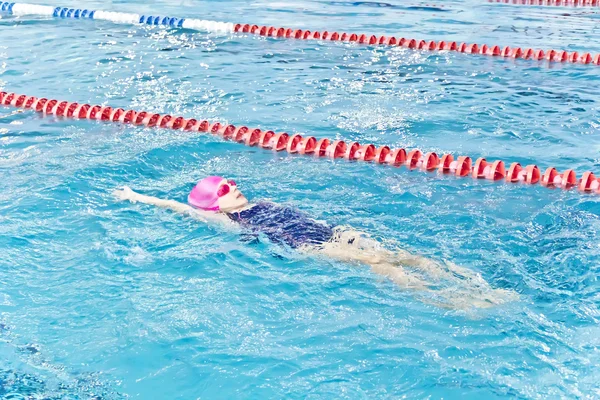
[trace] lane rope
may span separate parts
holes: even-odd
[[[488,0],[488,2],[493,3],[498,3],[518,5],[545,6],[549,6],[558,7],[562,6],[567,7],[595,7],[600,6],[600,0]]]
[[[570,189],[576,187],[583,192],[600,194],[600,180],[590,171],[584,172],[579,180],[572,168],[559,172],[555,167],[548,167],[543,174],[537,165],[522,166],[519,162],[513,162],[507,169],[504,162],[500,160],[489,161],[484,158],[479,158],[473,162],[472,157],[447,154],[440,156],[434,152],[425,153],[418,149],[408,150],[402,148],[394,149],[384,145],[378,148],[374,144],[347,143],[343,141],[296,134],[231,125],[191,118],[187,119],[180,116],[164,115],[142,111],[128,110],[106,106],[85,104],[4,92],[0,92],[0,105],[33,110],[44,115],[53,115],[57,117],[115,122],[140,126],[197,132],[206,132],[249,146],[255,146],[276,151],[285,151],[291,154],[309,155],[334,159],[342,158],[351,161],[361,161],[398,167],[404,166],[410,170],[436,171],[440,174],[449,174],[459,177],[470,177],[474,179],[501,180],[512,183],[537,184],[550,188]]]
[[[398,46],[410,49],[430,51],[451,51],[469,54],[475,54],[506,58],[533,60],[546,60],[550,62],[592,64],[600,66],[600,54],[593,55],[589,53],[570,52],[552,49],[546,50],[495,45],[459,43],[452,41],[437,41],[389,36],[391,37],[351,33],[325,32],[269,26],[262,26],[247,24],[237,24],[214,21],[151,15],[142,15],[131,13],[110,12],[106,11],[47,6],[23,3],[1,2],[0,7],[0,12],[6,12],[17,16],[36,15],[83,20],[89,19],[110,21],[115,23],[157,25],[219,33],[244,33],[270,37],[305,40],[315,40],[352,43],[377,46]]]

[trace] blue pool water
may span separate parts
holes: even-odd
[[[50,118],[0,107],[0,398],[13,399],[413,398],[600,398],[600,262],[600,198],[571,192],[446,177],[400,169],[275,154],[195,134]],[[219,36],[183,30],[37,18],[20,19],[4,15],[0,22],[0,89],[35,95],[228,121],[232,123],[353,140],[550,166],[600,171],[598,67],[496,59],[485,57],[231,35]],[[481,274],[493,287],[519,292],[519,299],[491,309],[459,311],[437,308],[360,266],[303,255],[266,242],[247,244],[236,234],[144,205],[117,203],[110,192],[126,184],[141,192],[183,201],[196,180],[212,173],[234,178],[248,197],[295,205],[320,220],[348,225],[430,258],[451,261]],[[296,27],[400,35],[420,38],[599,52],[595,9],[499,5],[476,0],[443,2],[443,7],[425,6],[423,2],[389,0],[385,3],[322,1],[239,1],[64,2],[59,5]]]

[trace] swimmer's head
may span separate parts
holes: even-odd
[[[248,204],[247,200],[237,188],[236,183],[232,180],[228,180],[222,177],[216,176],[210,176],[198,182],[188,196],[188,203],[193,207],[208,211],[223,212],[230,212],[241,208]]]

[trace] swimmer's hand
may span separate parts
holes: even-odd
[[[126,186],[125,185],[122,189],[118,189],[113,192],[113,195],[118,199],[123,201],[127,201],[127,200],[133,203],[136,203],[137,199],[136,200],[137,194],[130,187]]]

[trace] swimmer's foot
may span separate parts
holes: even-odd
[[[457,290],[448,288],[443,290],[439,294],[453,306],[451,308],[467,310],[465,309],[476,308],[483,309],[490,308],[518,300],[519,296],[516,292],[504,289],[498,289],[480,290],[477,288],[465,288]]]

